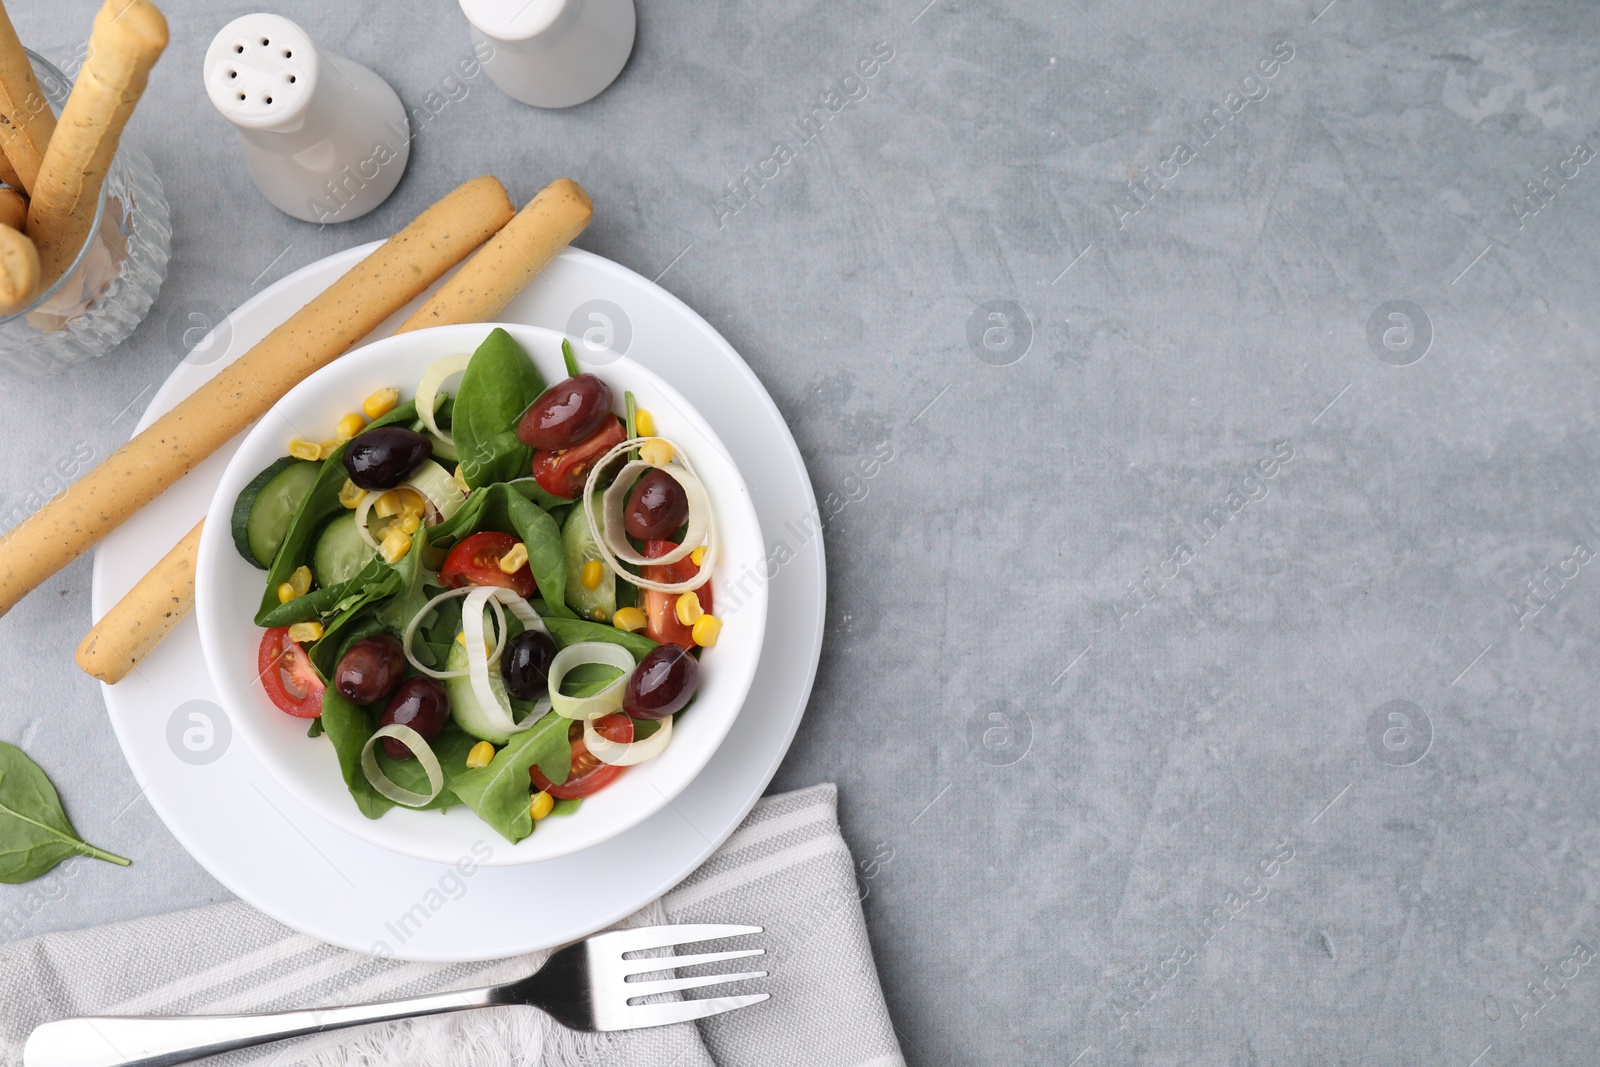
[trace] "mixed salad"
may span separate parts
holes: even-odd
[[[676,444],[654,435],[653,418],[626,393],[619,416],[611,387],[594,374],[581,372],[569,344],[562,342],[569,377],[549,387],[515,339],[496,328],[471,355],[444,356],[429,367],[408,402],[392,387],[374,393],[323,442],[299,439],[240,493],[233,516],[233,537],[243,558],[268,572],[256,623],[264,628],[256,668],[267,697],[284,713],[313,720],[308,735],[332,742],[349,793],[365,816],[377,819],[393,807],[440,809],[465,804],[512,843],[527,837],[541,818],[564,813],[670,743],[673,721],[698,691],[701,649],[715,644],[720,630],[709,579],[718,548],[707,492]]]

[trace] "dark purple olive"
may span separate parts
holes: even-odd
[[[642,477],[630,492],[624,513],[624,524],[627,534],[641,540],[669,538],[686,520],[689,512],[687,496],[681,484],[669,472],[653,468]]]
[[[387,490],[402,484],[419,465],[431,456],[432,442],[421,434],[401,426],[384,426],[361,433],[349,442],[343,457],[343,462],[352,482],[360,488],[371,490]]]
[[[410,727],[430,743],[437,738],[449,717],[450,704],[448,695],[440,683],[429,678],[415,677],[402,684],[389,701],[380,720],[380,727],[395,723]],[[385,753],[393,759],[401,760],[413,757],[410,750],[393,737],[384,737],[381,742]]]
[[[548,693],[548,671],[557,651],[555,643],[547,634],[528,629],[509,639],[501,660],[501,678],[509,695],[522,700],[537,700]]]
[[[374,704],[387,698],[404,677],[406,660],[400,641],[391,635],[384,634],[361,639],[350,646],[338,662],[335,672],[335,688],[346,698],[358,704]]]
[[[677,712],[694,696],[698,686],[698,660],[689,652],[676,644],[662,644],[650,651],[637,666],[626,687],[622,710],[631,718],[642,720],[655,720]]]
[[[557,450],[572,447],[600,430],[611,413],[612,393],[609,387],[594,375],[585,373],[568,378],[547,389],[523,414],[516,429],[516,436],[525,444],[536,449]]]

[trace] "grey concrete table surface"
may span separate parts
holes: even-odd
[[[172,0],[173,40],[129,134],[153,158],[173,204],[174,260],[150,320],[113,356],[52,380],[7,380],[0,410],[4,526],[119,442],[182,353],[184,333],[315,258],[390,232],[459,178],[494,171],[520,200],[563,173],[593,192],[598,217],[578,243],[655,278],[707,317],[745,355],[791,423],[824,506],[831,596],[827,640],[812,706],[773,790],[836,779],[889,1005],[912,1064],[1391,1063],[1593,1063],[1600,973],[1597,687],[1600,381],[1595,374],[1600,30],[1586,5],[1485,0],[1409,6],[1360,0],[1124,5],[1102,0],[824,4],[646,0],[634,56],[617,84],[590,105],[551,114],[517,106],[485,82],[447,79],[468,38],[453,3],[282,3],[327,48],[374,66],[425,116],[400,190],[370,217],[321,230],[277,214],[249,185],[233,134],[200,93],[199,64],[210,35],[250,4]],[[48,768],[86,837],[137,859],[128,870],[88,862],[49,900],[0,886],[6,938],[164,911],[225,897],[144,804],[72,650],[88,621],[88,561],[50,581],[2,620],[0,731]],[[81,56],[92,0],[15,0],[21,36],[60,63]]]

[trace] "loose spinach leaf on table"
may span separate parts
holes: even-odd
[[[447,784],[459,799],[470,807],[486,822],[509,841],[516,843],[529,835],[533,828],[529,804],[531,792],[530,767],[536,764],[545,776],[558,785],[565,781],[570,767],[571,748],[566,736],[570,721],[550,712],[530,729],[514,735],[487,766],[479,769],[465,769],[462,761],[446,767]]]
[[[41,768],[15,746],[0,741],[0,883],[22,883],[40,876],[71,856],[82,855],[127,867],[129,860],[85,843],[76,833],[65,813],[55,789]]]
[[[452,543],[480,530],[495,530],[516,535],[523,540],[529,556],[529,565],[540,590],[564,591],[566,583],[566,565],[559,527],[548,513],[503,482],[499,482],[474,491],[458,511],[448,520],[426,529],[429,543],[438,546]],[[569,619],[573,614],[559,595],[549,607],[550,614]]]
[[[340,445],[325,459],[316,479],[290,524],[269,570],[265,591],[254,622],[261,626],[285,625],[314,618],[315,614],[302,614],[321,605],[323,600],[303,605],[311,597],[301,597],[283,606],[278,601],[277,590],[298,566],[309,563],[316,535],[326,520],[344,510],[338,496],[348,476],[342,462],[346,446]],[[407,402],[368,424],[367,429],[403,422],[408,423],[415,418],[415,402]],[[300,613],[286,622],[269,622],[268,618],[279,618]]]
[[[451,431],[459,456],[462,475],[472,489],[528,475],[534,451],[517,439],[514,430],[520,417],[545,389],[545,383],[523,349],[504,329],[495,328],[473,354],[455,395]]]

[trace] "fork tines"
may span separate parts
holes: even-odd
[[[762,932],[762,927],[730,924],[688,924],[622,930],[595,936],[588,941],[590,976],[596,993],[595,1010],[600,1029],[625,1029],[697,1020],[768,1000],[766,993],[642,1004],[635,1001],[651,996],[766,977],[766,970],[648,980],[629,980],[630,976],[673,970],[763,955],[763,948],[740,949],[675,956],[650,956],[625,959],[624,955]]]

